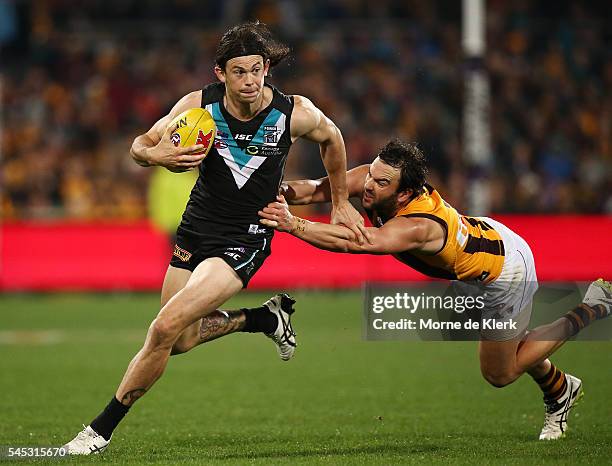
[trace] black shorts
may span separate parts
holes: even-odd
[[[271,236],[265,235],[250,236],[245,237],[228,235],[228,236],[206,234],[202,235],[187,231],[179,227],[172,257],[170,262],[171,266],[192,271],[202,262],[208,258],[215,257],[223,259],[237,274],[243,282],[243,288],[247,287],[250,280],[263,264],[265,260],[271,253]]]

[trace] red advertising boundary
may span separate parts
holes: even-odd
[[[155,231],[148,222],[126,223],[63,223],[11,223],[0,226],[0,289],[7,291],[98,290],[155,290],[160,288],[170,256],[170,248],[164,235]],[[539,281],[567,280],[591,280],[600,276],[612,278],[612,216],[496,216],[497,219],[524,237],[531,246],[534,253]],[[249,288],[358,288],[365,281],[395,282],[427,279],[420,274],[403,265],[391,257],[364,255],[337,254],[316,249],[286,234],[277,234],[272,244],[273,253],[252,281]]]

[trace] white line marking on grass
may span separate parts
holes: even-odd
[[[11,331],[0,331],[0,344],[7,345],[47,345],[60,343],[66,339],[63,332],[55,330],[13,330]]]
[[[146,334],[146,329],[135,330],[133,329],[98,329],[94,330],[86,329],[72,329],[68,330],[62,329],[36,330],[8,330],[0,331],[0,345],[50,345],[64,343],[104,344],[111,343],[141,343],[145,340]]]

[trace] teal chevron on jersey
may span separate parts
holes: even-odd
[[[216,102],[208,105],[217,126],[218,136],[220,132],[227,135],[224,141],[227,147],[217,148],[217,150],[231,171],[238,188],[242,188],[251,176],[254,171],[265,161],[266,157],[259,155],[254,155],[248,154],[246,150],[239,147],[220,109],[220,103]],[[277,127],[281,134],[285,128],[285,115],[274,107],[266,117],[253,137],[250,141],[250,146],[259,146],[264,144],[265,127]]]
[[[246,166],[252,155],[248,154],[245,150],[239,148],[230,130],[228,125],[219,108],[219,103],[212,104],[213,116],[218,129],[229,135],[229,141],[226,141],[231,154],[237,164],[242,167]],[[277,126],[280,133],[284,132],[284,121],[280,128],[278,125],[283,118],[284,114],[276,109],[272,109],[259,128],[254,137],[250,140],[250,144],[255,145],[260,145],[264,143],[264,128],[268,126]]]
[[[252,140],[252,144],[259,145],[264,144],[264,131],[265,127],[279,126],[282,120],[282,127],[277,129],[282,133],[284,130],[284,119],[285,115],[277,109],[272,109],[260,127],[255,135]]]

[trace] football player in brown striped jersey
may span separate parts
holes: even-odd
[[[386,145],[371,164],[359,166],[347,172],[347,183],[351,197],[359,198],[374,227],[370,228],[371,242],[360,244],[349,229],[341,226],[307,221],[291,214],[285,198],[292,204],[305,204],[330,201],[330,192],[328,179],[292,181],[284,186],[278,199],[260,212],[262,224],[291,234],[320,248],[339,252],[381,254],[390,254],[407,265],[431,277],[458,281],[462,285],[486,291],[487,301],[482,315],[517,321],[516,329],[482,332],[479,344],[479,356],[482,375],[494,387],[505,387],[527,372],[543,390],[545,405],[545,423],[540,435],[541,440],[558,439],[565,433],[569,410],[582,394],[582,381],[556,368],[548,358],[567,340],[591,322],[609,315],[612,304],[612,285],[601,279],[591,284],[582,304],[553,323],[527,331],[533,296],[537,288],[537,279],[532,251],[524,240],[504,225],[490,218],[463,216],[443,200],[437,191],[426,183],[427,168],[424,156],[416,145],[394,140]]]

